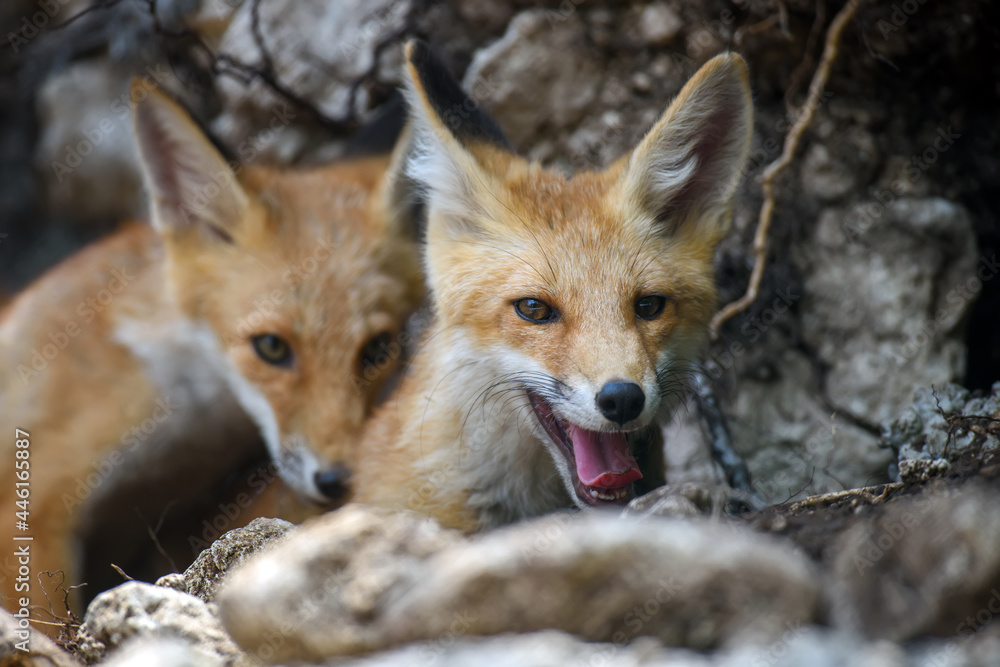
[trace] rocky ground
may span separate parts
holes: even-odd
[[[882,443],[896,451],[898,469],[914,471],[899,482],[817,496],[750,511],[741,506],[747,494],[692,483],[668,486],[635,501],[623,512],[594,511],[561,513],[469,538],[416,515],[352,505],[297,526],[275,519],[259,519],[218,539],[185,572],[166,575],[154,584],[130,581],[97,596],[80,624],[68,623],[58,646],[35,632],[32,657],[12,662],[17,620],[5,612],[0,623],[0,645],[8,664],[201,665],[314,664],[402,665],[571,664],[680,665],[993,665],[1000,647],[995,616],[1000,610],[1000,468],[994,460],[1000,441],[1000,383],[991,395],[974,396],[956,385],[922,393],[902,417],[886,425]]]
[[[0,614],[0,664],[195,665],[277,663],[597,665],[989,665],[999,656],[1000,566],[997,466],[1000,362],[998,247],[1000,243],[1000,32],[1000,5],[983,2],[864,1],[847,29],[815,117],[778,189],[768,268],[756,304],[724,326],[705,363],[736,449],[746,458],[753,482],[750,495],[729,491],[709,453],[703,413],[694,406],[666,430],[669,486],[618,516],[573,514],[544,518],[469,540],[418,519],[351,508],[298,527],[263,521],[222,537],[185,572],[151,583],[129,582],[99,596],[57,646],[36,633],[30,658],[12,650],[17,619]],[[73,249],[145,209],[125,112],[128,80],[135,75],[183,100],[231,155],[250,162],[300,164],[331,160],[352,150],[360,127],[382,107],[400,80],[398,40],[403,34],[427,38],[524,155],[565,170],[602,167],[631,147],[698,66],[720,50],[735,49],[749,60],[756,112],[754,145],[730,235],[716,260],[723,302],[742,294],[753,264],[751,243],[762,200],[758,177],[778,153],[803,100],[838,1],[774,0],[617,2],[581,0],[442,1],[422,0],[165,0],[150,2],[12,0],[0,6],[0,25],[9,45],[0,55],[0,301]]]

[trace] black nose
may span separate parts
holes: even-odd
[[[639,385],[631,382],[608,382],[596,396],[597,406],[603,415],[609,420],[621,425],[634,419],[640,415],[643,409],[645,400],[644,393]]]
[[[347,497],[349,490],[349,481],[351,476],[351,472],[347,467],[336,465],[328,469],[319,471],[314,475],[314,481],[320,492],[332,501],[338,501],[343,500]]]

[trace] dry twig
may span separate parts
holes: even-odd
[[[711,337],[717,340],[720,327],[727,320],[746,309],[757,297],[763,275],[767,251],[767,239],[775,208],[774,181],[790,164],[805,131],[810,125],[826,85],[833,64],[838,56],[841,37],[845,27],[853,17],[861,0],[849,0],[832,21],[827,33],[822,57],[810,84],[807,98],[785,140],[781,155],[765,169],[761,179],[764,196],[753,245],[755,260],[750,280],[745,294],[738,300],[728,304],[715,315],[710,324]]]

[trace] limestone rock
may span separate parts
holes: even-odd
[[[969,391],[959,385],[949,384],[935,388],[925,388],[918,391],[912,404],[894,421],[883,424],[881,444],[897,452],[900,477],[906,481],[921,481],[948,472],[951,468],[951,462],[970,457],[982,462],[985,456],[996,455],[1000,447],[1000,382],[993,386],[991,395],[971,396]]]
[[[639,636],[651,635],[668,644],[703,649],[751,641],[768,641],[780,635],[787,623],[805,623],[814,619],[819,593],[815,574],[806,558],[787,546],[739,527],[674,520],[634,521],[597,511],[574,515],[554,515],[502,529],[444,551],[427,562],[424,574],[389,608],[382,624],[393,642],[434,639],[457,628],[468,635],[557,629],[594,641],[622,643]]]
[[[855,192],[866,184],[873,174],[876,154],[875,141],[872,135],[857,128],[852,128],[837,133],[835,140],[812,144],[803,158],[801,170],[803,188],[806,193],[823,202],[835,201]]]
[[[657,517],[694,518],[705,516],[717,516],[754,507],[754,501],[746,494],[738,492],[727,486],[690,482],[678,484],[667,484],[631,501],[622,512],[622,516],[637,519]]]
[[[123,219],[144,214],[141,173],[132,143],[127,74],[99,61],[86,60],[76,63],[48,79],[38,94],[38,114],[43,130],[36,153],[35,166],[44,179],[47,203],[53,213],[75,221],[99,218]]]
[[[244,527],[229,531],[205,549],[185,571],[183,577],[186,592],[208,602],[213,601],[217,589],[226,574],[233,568],[246,560],[252,555],[271,545],[283,537],[294,525],[281,519],[257,518]]]
[[[828,365],[824,389],[834,407],[873,427],[896,416],[910,402],[915,389],[960,379],[965,373],[965,349],[961,324],[975,297],[976,261],[975,236],[967,210],[959,204],[940,199],[898,197],[885,205],[874,200],[844,209],[827,209],[820,215],[812,241],[796,254],[805,279],[800,309],[805,340],[815,350],[819,360]]]
[[[89,605],[80,632],[81,653],[88,663],[96,662],[132,638],[179,638],[190,644],[197,653],[228,667],[240,667],[253,664],[252,660],[235,646],[205,602],[191,595],[167,588],[136,581],[131,581],[99,594]]]
[[[329,118],[342,119],[352,111],[350,99],[352,84],[376,64],[375,46],[398,31],[405,23],[411,4],[408,0],[348,0],[332,3],[321,0],[282,0],[259,4],[259,30],[277,80],[299,97],[309,102]],[[213,122],[213,130],[230,146],[247,146],[255,157],[287,163],[328,135],[308,132],[309,118],[259,80],[248,84],[232,79],[221,78],[216,82],[225,111]],[[237,10],[221,40],[220,50],[248,64],[262,67],[265,58],[252,31],[252,9],[257,3],[246,2]],[[362,115],[370,109],[366,87],[358,89],[353,111]],[[393,85],[398,83],[398,67],[377,73],[380,82]],[[397,44],[384,56],[400,58]]]
[[[684,23],[680,16],[669,6],[661,2],[657,2],[644,7],[639,16],[638,25],[639,36],[645,43],[654,46],[661,46],[671,43],[683,29]]]
[[[563,131],[577,123],[587,111],[602,86],[603,72],[599,62],[584,42],[582,22],[574,12],[556,21],[550,20],[544,10],[527,10],[515,16],[502,39],[477,52],[464,77],[463,88],[492,115],[497,119],[515,146],[528,149],[543,130]],[[558,58],[551,57],[553,52],[561,54]]]
[[[829,592],[833,605],[833,620],[837,626],[873,637],[900,641],[927,634],[943,636],[964,635],[978,631],[1000,612],[1000,515],[996,511],[1000,497],[995,485],[982,483],[956,491],[943,484],[930,487],[921,495],[881,507],[872,519],[853,526],[836,541]]]
[[[843,490],[843,485],[862,486],[876,474],[884,474],[892,458],[891,452],[878,447],[875,435],[829,410],[815,390],[818,379],[807,357],[799,351],[786,349],[771,361],[775,370],[773,378],[746,378],[733,406],[734,417],[730,422],[734,442],[745,457],[752,476],[752,491],[766,502],[783,502],[788,499]]]
[[[199,650],[183,640],[174,638],[156,638],[150,639],[138,637],[127,642],[105,661],[101,663],[102,667],[223,667],[227,664],[221,656],[209,654]]]
[[[382,633],[374,623],[385,611],[388,596],[398,587],[407,586],[415,576],[424,576],[420,565],[427,557],[461,539],[459,534],[417,515],[357,505],[351,505],[309,521],[291,532],[281,543],[235,570],[216,596],[221,619],[236,642],[249,651],[263,656],[267,646],[274,650],[268,661],[316,660],[333,655],[371,650],[383,643]]]
[[[626,644],[586,642],[556,631],[485,638],[447,635],[435,641],[413,644],[358,660],[337,664],[343,667],[411,667],[418,664],[427,667],[547,667],[554,665],[612,665],[626,667],[837,667],[862,664],[866,667],[929,667],[941,665],[961,665],[965,667],[994,667],[1000,646],[1000,626],[989,626],[976,633],[957,638],[924,641],[904,646],[881,640],[869,641],[855,634],[814,626],[790,625],[777,640],[769,644],[748,645],[717,653],[699,653],[685,649],[667,648],[648,637]]]
[[[667,650],[652,638],[643,638],[628,644],[586,642],[565,633],[550,630],[533,633],[504,635],[497,637],[472,637],[452,632],[430,641],[412,644],[346,663],[350,667],[459,667],[536,667],[604,665],[627,667],[658,667],[668,665],[672,667],[707,667],[713,664],[711,660],[692,651],[683,649]]]

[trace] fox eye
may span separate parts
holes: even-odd
[[[391,348],[389,332],[382,332],[369,339],[361,351],[360,356],[360,360],[362,367],[366,369],[378,366],[383,359],[387,358],[390,353]]]
[[[251,341],[255,351],[262,360],[269,364],[277,366],[286,366],[290,365],[292,354],[291,347],[287,341],[280,337],[272,334],[263,334],[252,338]]]
[[[524,319],[533,323],[545,323],[554,321],[558,317],[558,313],[550,306],[541,300],[533,298],[526,298],[516,301],[514,304],[516,312]]]
[[[635,312],[637,316],[644,320],[651,320],[656,318],[663,312],[666,302],[666,298],[659,295],[652,295],[642,297],[636,300],[634,307]]]

